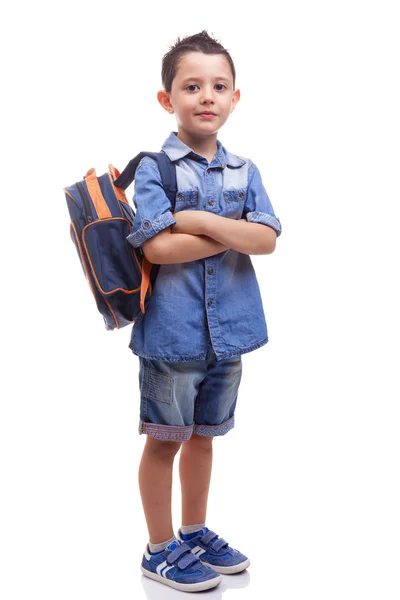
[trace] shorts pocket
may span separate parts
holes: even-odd
[[[150,363],[146,364],[143,391],[143,396],[146,401],[155,401],[168,404],[172,404],[173,398],[173,379],[170,375],[157,371]]]

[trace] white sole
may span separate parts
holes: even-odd
[[[152,572],[145,569],[141,565],[141,569],[144,575],[154,580],[167,585],[181,591],[190,592],[194,592],[201,591],[213,588],[220,584],[222,580],[222,576],[216,577],[206,581],[197,583],[187,584],[178,583]]]
[[[213,564],[205,562],[206,561],[200,561],[205,565],[206,565],[210,567],[217,572],[221,574],[233,574],[238,573],[246,569],[250,564],[250,560],[248,559],[244,561],[243,562],[236,565],[226,567],[213,565]]]

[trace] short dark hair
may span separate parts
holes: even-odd
[[[184,37],[181,39],[178,37],[174,45],[170,46],[170,50],[163,56],[162,63],[162,84],[165,90],[170,94],[173,80],[176,75],[182,57],[189,52],[200,52],[206,54],[223,54],[231,67],[233,78],[233,88],[235,91],[235,85],[236,73],[233,61],[228,51],[217,40],[210,36],[205,29],[199,33],[189,36]]]

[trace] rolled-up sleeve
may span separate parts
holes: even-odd
[[[281,234],[282,228],[280,220],[275,214],[270,200],[262,182],[261,175],[256,165],[252,163],[248,172],[248,186],[245,204],[243,211],[243,216],[245,216],[248,222],[252,222],[264,224],[272,228],[276,231],[277,237]]]
[[[126,239],[134,247],[139,247],[147,240],[151,238],[169,226],[176,224],[176,221],[172,215],[172,208],[171,203],[165,193],[163,187],[160,173],[156,163],[151,158],[145,157],[139,164],[136,170],[135,177],[135,191],[133,199],[136,210],[132,231]]]

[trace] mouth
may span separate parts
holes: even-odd
[[[201,112],[203,113],[198,113],[197,117],[198,116],[207,118],[211,118],[216,116],[215,113],[209,112]]]

